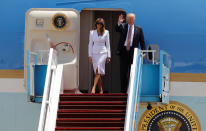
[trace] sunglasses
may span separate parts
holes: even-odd
[[[98,22],[95,24],[99,24],[104,25],[102,23]]]

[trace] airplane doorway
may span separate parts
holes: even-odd
[[[92,65],[88,61],[88,52],[89,34],[90,30],[92,30],[94,26],[94,23],[97,18],[102,18],[105,20],[106,28],[108,31],[109,29],[110,37],[111,59],[111,62],[108,64],[106,64],[106,71],[105,76],[102,77],[104,94],[105,93],[119,93],[120,91],[120,75],[119,62],[119,58],[120,57],[115,54],[115,50],[116,50],[119,38],[119,33],[115,31],[115,24],[116,26],[118,20],[118,16],[121,14],[126,14],[125,10],[119,9],[85,9],[80,12],[80,46],[79,77],[79,89],[84,93],[90,93],[93,83],[94,74]]]

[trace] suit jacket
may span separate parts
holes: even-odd
[[[132,53],[133,52],[134,48],[139,48],[139,43],[140,45],[142,50],[145,50],[145,46],[144,35],[141,27],[137,26],[134,25],[134,31],[133,42],[131,48]],[[125,50],[125,46],[124,45],[126,40],[128,29],[128,23],[124,23],[118,26],[118,23],[115,28],[117,32],[120,32],[120,38],[118,46],[116,53],[119,55],[120,55],[124,47]]]
[[[104,32],[103,36],[99,37],[97,31],[98,30],[92,30],[91,32],[90,30],[89,43],[89,49],[88,47],[89,51],[88,52],[90,57],[92,57],[94,53],[95,54],[97,55],[98,53],[99,55],[103,53],[107,53],[107,56],[111,58],[110,44],[109,31],[107,30],[105,30],[105,34]]]

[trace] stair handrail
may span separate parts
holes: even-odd
[[[44,91],[41,109],[40,117],[39,122],[38,131],[55,131],[57,113],[59,98],[60,91],[62,86],[62,79],[63,65],[57,65],[57,52],[52,48],[50,48],[48,64],[47,68],[47,72],[45,82]]]
[[[140,96],[141,82],[142,71],[143,57],[142,59],[143,54],[142,51],[137,48],[135,48],[134,51],[133,64],[131,65],[130,76],[128,91],[127,105],[126,109],[125,122],[124,127],[124,131],[136,131],[137,128],[136,115],[137,112],[139,107]]]
[[[166,104],[169,104],[169,89],[170,91],[169,87],[170,83],[169,85],[170,79],[170,74],[171,60],[170,55],[166,52],[162,50],[160,50],[160,68],[159,73],[160,71],[159,80],[160,86],[159,91],[160,97],[162,102]]]
[[[52,81],[52,84],[50,93],[48,107],[49,105],[50,110],[48,111],[46,120],[45,129],[44,131],[55,131],[56,125],[57,114],[59,101],[59,98],[61,90],[63,87],[63,64],[58,64],[56,70],[54,78]]]
[[[38,56],[37,58],[37,53],[29,51],[28,49],[27,52],[27,73],[26,71],[27,75],[26,74],[27,79],[26,83],[27,89],[27,93],[30,97],[30,100],[33,101],[34,101],[34,95],[35,97],[34,90],[34,81],[33,83],[34,79],[34,71],[33,67],[34,69],[33,65],[37,64]],[[33,62],[32,60],[33,57]]]

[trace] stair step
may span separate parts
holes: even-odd
[[[127,97],[94,97],[96,96],[92,97],[93,96],[87,97],[80,97],[66,96],[61,96],[60,99],[60,101],[95,101],[93,100],[98,101],[127,101]]]
[[[120,121],[124,122],[124,118],[79,118],[73,119],[75,118],[71,118],[69,119],[57,119],[57,122],[62,122],[60,121],[67,122],[120,122]]]
[[[60,94],[60,96],[127,96],[127,94],[125,93],[111,93],[97,94],[99,93],[95,94],[88,93],[80,94],[68,94],[64,93],[66,94]]]
[[[59,105],[126,105],[126,102],[114,102],[116,101],[112,102],[106,102],[102,101],[100,102],[92,101],[86,102],[88,101],[80,101],[76,102],[59,102]]]
[[[120,109],[124,110],[123,109],[125,110],[126,109],[126,105],[86,105],[88,106],[82,105],[59,105],[59,109],[98,109],[96,110],[101,109],[105,109],[110,110],[108,109],[113,110],[111,109],[115,110],[119,109],[122,110]]]
[[[57,127],[106,127],[104,126],[109,127],[118,127],[118,126],[122,127],[124,126],[124,122],[119,121],[121,122],[65,122],[61,121],[60,123],[59,120],[56,124]]]
[[[60,101],[127,101],[127,96],[77,96],[63,95],[64,96],[60,96]]]
[[[106,93],[104,94],[61,94],[60,96],[59,109],[57,113],[56,127],[56,131],[123,131],[124,127],[125,116],[127,100],[127,94],[123,93]]]
[[[56,127],[56,131],[60,130],[61,131],[63,130],[64,131],[70,130],[68,131],[73,130],[77,131],[78,129],[78,131],[85,130],[91,130],[100,131],[105,130],[110,131],[108,130],[117,131],[121,131],[119,130],[123,131],[123,127]]]
[[[58,113],[125,113],[125,110],[100,110],[93,109],[89,110],[58,110]]]
[[[125,113],[121,112],[123,113],[58,113],[58,118],[123,118],[125,117]]]
[[[100,129],[91,129],[93,130],[89,129],[65,129],[67,130],[63,129],[56,129],[56,131],[124,131],[124,129],[105,129],[107,130],[103,129],[104,130]]]

